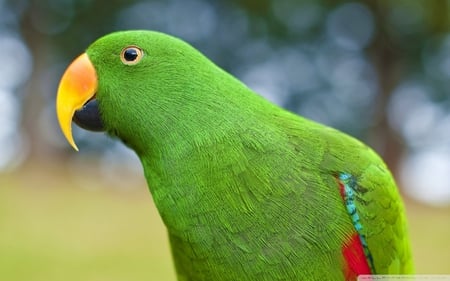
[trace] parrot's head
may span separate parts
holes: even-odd
[[[195,49],[183,41],[162,33],[150,31],[123,31],[110,34],[95,41],[84,53],[74,60],[64,73],[59,85],[56,102],[57,115],[60,126],[66,138],[75,150],[79,150],[73,140],[71,124],[73,121],[83,128],[96,131],[105,131],[111,135],[118,137],[123,141],[133,147],[134,139],[154,128],[172,128],[170,124],[175,122],[177,111],[185,110],[191,117],[195,109],[195,101],[202,100],[195,95],[203,93],[202,87],[207,87],[211,81],[210,77],[216,77],[218,68]],[[149,137],[145,136],[147,142]]]

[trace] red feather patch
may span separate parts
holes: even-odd
[[[363,248],[358,234],[354,233],[349,240],[344,245],[342,249],[342,253],[345,259],[346,263],[345,272],[345,276],[346,280],[356,280],[359,275],[367,275],[371,274],[371,271],[365,256]]]

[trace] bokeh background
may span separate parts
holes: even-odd
[[[87,132],[74,127],[74,136],[80,149],[79,153],[73,152],[60,133],[55,114],[55,95],[59,79],[67,65],[95,39],[109,32],[126,29],[149,29],[162,31],[183,38],[268,99],[292,111],[342,130],[366,142],[382,155],[397,179],[407,207],[417,271],[423,274],[450,274],[450,0],[377,0],[353,1],[311,0],[166,0],[141,1],[55,0],[0,0],[0,280],[34,280],[175,280],[165,230],[151,199],[137,157],[120,143],[109,139],[102,134]]]

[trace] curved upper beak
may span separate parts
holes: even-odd
[[[85,103],[92,99],[97,91],[98,84],[97,75],[94,67],[88,57],[86,53],[84,53],[74,60],[66,70],[61,79],[58,90],[56,100],[56,108],[59,124],[64,135],[71,146],[78,152],[78,148],[73,140],[71,124],[75,111],[83,107]]]

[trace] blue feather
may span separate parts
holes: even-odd
[[[373,259],[368,247],[365,236],[363,233],[363,226],[360,221],[360,217],[357,211],[357,207],[355,203],[355,194],[357,186],[356,180],[351,174],[345,173],[339,173],[339,180],[341,181],[343,188],[343,192],[344,200],[346,207],[348,213],[351,219],[353,225],[355,229],[358,234],[360,240],[363,247],[364,253],[368,262],[369,266],[371,269],[372,273],[375,273],[375,267],[374,269]]]

